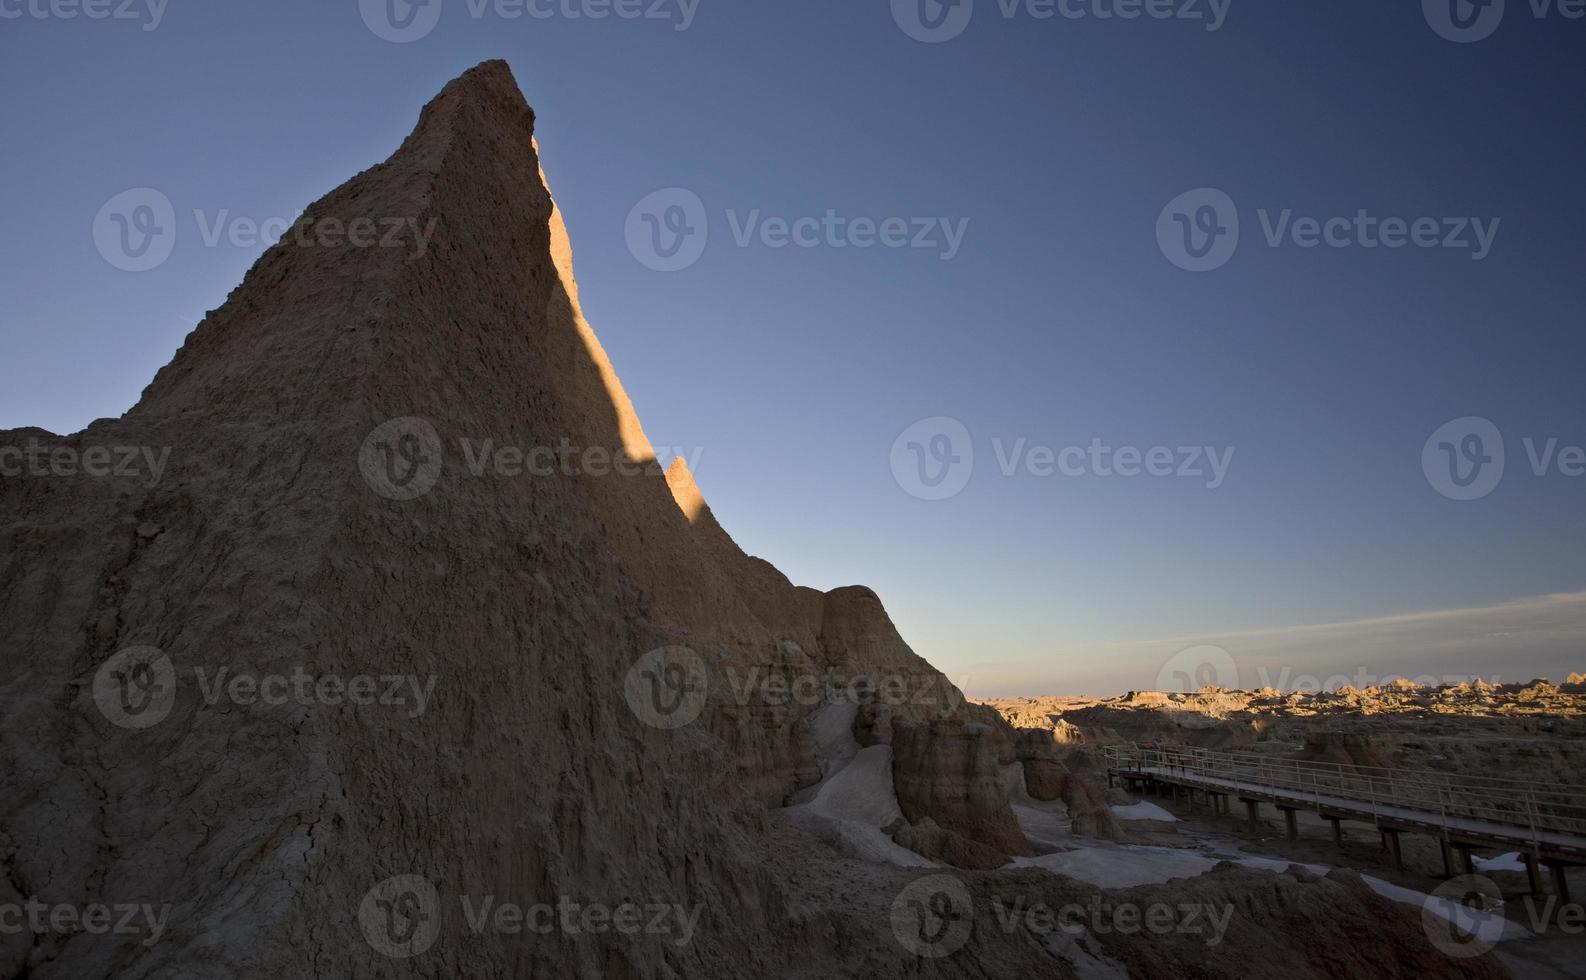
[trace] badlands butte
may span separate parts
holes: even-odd
[[[1386,895],[1355,870],[1227,859],[1206,844],[1191,872],[1121,881],[1111,862],[1174,848],[1161,821],[1140,824],[1099,766],[1095,746],[1117,739],[1256,744],[1278,751],[1448,754],[1482,764],[1461,736],[1380,742],[1370,727],[1396,714],[1282,715],[1251,696],[1217,693],[1186,701],[972,703],[908,647],[868,588],[804,589],[734,544],[683,464],[659,460],[580,306],[567,231],[541,171],[531,111],[505,63],[485,62],[444,87],[394,154],[312,204],[299,221],[433,228],[425,249],[303,245],[290,233],[264,254],[221,308],[208,314],[126,414],[65,437],[34,429],[0,432],[0,446],[46,445],[55,459],[89,458],[97,447],[147,447],[166,462],[156,480],[66,468],[0,476],[0,975],[7,978],[502,977],[1505,977],[1498,955],[1450,956],[1425,927],[1419,903]],[[582,447],[632,462],[614,470],[555,469],[528,481],[472,472],[459,444]],[[1572,764],[1578,712],[1566,719],[1520,716],[1502,736],[1513,758]],[[410,679],[425,701],[386,699],[383,678]]]

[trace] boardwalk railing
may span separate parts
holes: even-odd
[[[1386,818],[1398,815],[1390,811],[1411,810],[1425,816],[1425,822],[1458,830],[1474,822],[1501,825],[1519,840],[1539,841],[1544,835],[1557,834],[1586,839],[1586,787],[1566,784],[1546,784],[1500,777],[1476,777],[1436,771],[1360,766],[1191,748],[1146,748],[1124,745],[1103,748],[1110,771],[1160,776],[1169,781],[1207,785],[1227,784],[1307,802],[1319,810],[1336,809],[1339,800],[1353,802],[1356,809]]]

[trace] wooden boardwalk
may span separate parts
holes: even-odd
[[[1273,805],[1283,814],[1290,838],[1298,835],[1297,811],[1313,811],[1332,824],[1335,840],[1342,845],[1342,820],[1374,824],[1397,862],[1402,863],[1399,834],[1424,833],[1441,841],[1446,873],[1473,872],[1473,848],[1517,851],[1526,863],[1533,892],[1543,892],[1540,865],[1551,867],[1556,892],[1567,900],[1566,867],[1586,864],[1586,786],[1546,785],[1498,777],[1464,777],[1436,771],[1375,768],[1198,749],[1145,748],[1125,745],[1105,747],[1109,783],[1187,794],[1193,806],[1196,792],[1203,793],[1215,812],[1228,813],[1231,799],[1243,801],[1252,827],[1257,825],[1260,804]]]

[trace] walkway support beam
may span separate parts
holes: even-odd
[[[1536,897],[1543,897],[1546,893],[1537,854],[1527,852],[1522,854],[1523,859],[1526,869],[1530,894]]]
[[[1284,816],[1286,833],[1289,840],[1294,841],[1299,839],[1299,832],[1297,816],[1297,810],[1290,807],[1279,807]]]
[[[1447,841],[1461,860],[1445,855],[1445,869],[1452,877],[1462,863],[1467,874],[1475,869],[1469,848],[1492,848],[1532,855],[1541,864],[1560,862],[1571,867],[1586,866],[1586,785],[1540,784],[1503,777],[1329,763],[1284,757],[1271,752],[1232,752],[1173,746],[1106,745],[1104,749],[1109,780],[1136,792],[1185,795],[1192,810],[1197,806],[1196,791],[1206,795],[1215,814],[1230,815],[1234,798],[1245,803],[1251,833],[1262,832],[1259,805],[1267,802],[1282,811],[1311,811],[1332,822],[1334,843],[1344,847],[1343,819]],[[1285,812],[1286,829],[1294,836],[1298,818]],[[1393,849],[1393,837],[1383,835],[1383,850]]]
[[[1381,827],[1381,833],[1385,848],[1389,851],[1396,869],[1403,871],[1404,867],[1401,838],[1401,831]]]
[[[1558,899],[1558,906],[1561,910],[1566,905],[1570,904],[1570,895],[1566,872],[1568,868],[1563,862],[1551,862],[1550,867],[1552,875],[1555,893]]]

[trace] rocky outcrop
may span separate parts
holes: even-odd
[[[158,936],[63,928],[0,934],[0,975],[40,980],[89,978],[438,977],[1034,976],[1052,972],[1055,954],[1027,934],[994,928],[990,901],[1004,890],[1083,900],[1074,883],[1020,871],[965,875],[977,927],[962,949],[944,959],[919,955],[893,917],[921,870],[847,857],[766,812],[838,770],[823,723],[836,716],[875,742],[848,776],[869,790],[826,811],[894,824],[879,853],[905,842],[978,868],[1025,848],[998,777],[1015,737],[911,653],[868,589],[802,590],[731,543],[684,470],[664,471],[580,306],[567,233],[539,167],[533,116],[504,62],[487,62],[446,86],[395,155],[320,199],[192,334],[127,415],[67,437],[23,429],[0,437],[78,459],[114,446],[147,449],[159,472],[0,476],[0,864],[0,903],[72,910],[105,903],[165,910]],[[1327,975],[1304,966],[1304,947],[1265,935],[1335,911],[1368,932],[1360,890],[1271,882],[1266,875],[1240,885],[1283,889],[1282,901],[1254,901],[1236,928],[1289,978]],[[1100,944],[1143,976],[1205,971],[1204,950],[1114,934]],[[325,226],[424,229],[424,240],[369,247],[297,232]],[[527,928],[500,904],[606,909],[547,930]],[[1411,976],[1426,948],[1395,934],[1381,976]],[[831,710],[837,693],[869,686],[862,722]],[[526,471],[524,459],[546,449],[561,463]],[[895,825],[888,774],[908,824]],[[1455,963],[1443,975],[1483,975]]]
[[[1304,746],[1298,757],[1307,761],[1324,762],[1350,767],[1381,768],[1390,768],[1393,764],[1386,751],[1363,733],[1334,730],[1325,730],[1307,734]]]
[[[951,721],[916,722],[900,718],[894,720],[893,738],[895,787],[902,812],[913,824],[929,818],[942,828],[1011,856],[1034,853],[1010,811],[989,725]]]
[[[958,868],[989,871],[1007,864],[1009,856],[1000,849],[966,838],[960,834],[940,827],[933,819],[927,817],[912,825],[901,818],[887,829],[896,843],[920,855],[940,861]]]

